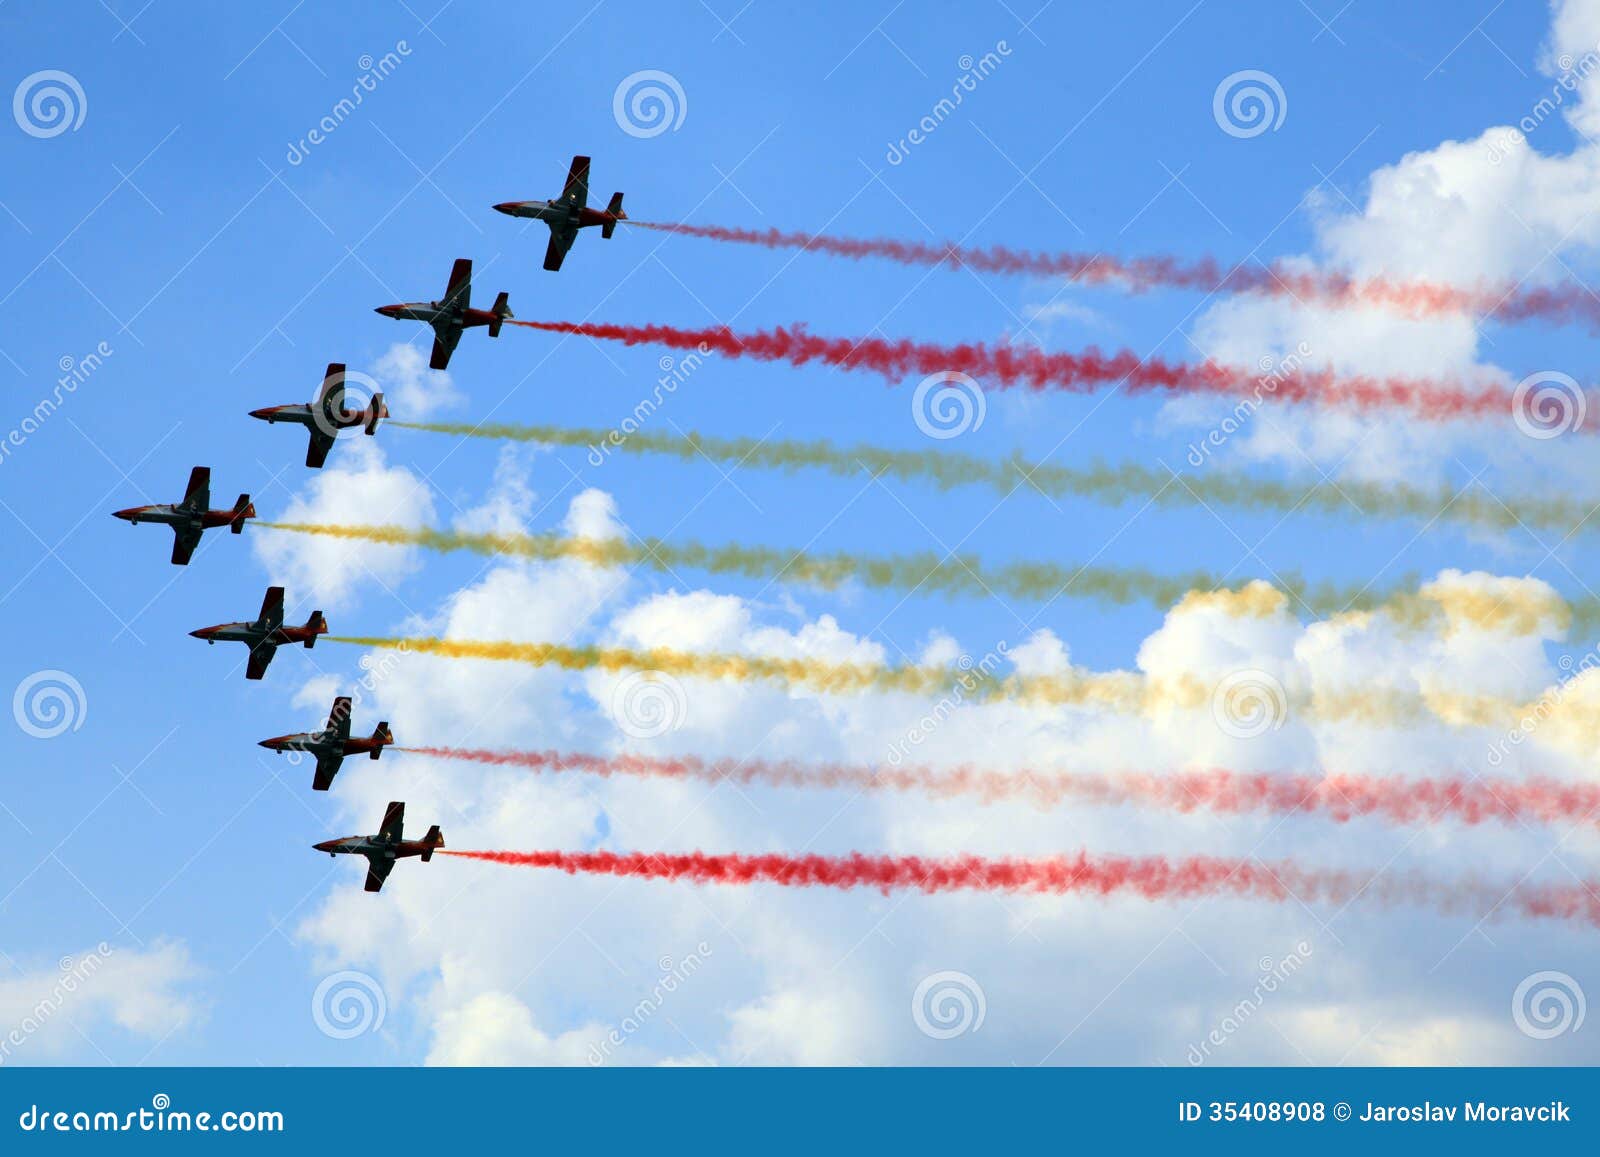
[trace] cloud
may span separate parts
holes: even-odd
[[[1547,108],[1532,108],[1514,124],[1488,127],[1476,136],[1409,153],[1369,174],[1365,201],[1358,207],[1319,188],[1308,194],[1314,237],[1312,252],[1289,261],[1341,270],[1359,277],[1410,278],[1459,284],[1520,284],[1524,289],[1571,279],[1600,245],[1600,219],[1591,210],[1600,192],[1600,147],[1591,136],[1600,126],[1600,4],[1592,0],[1559,0],[1553,7],[1553,32],[1540,66],[1552,77]],[[1197,319],[1190,338],[1210,358],[1245,366],[1278,359],[1305,343],[1305,366],[1346,372],[1438,377],[1469,376],[1473,381],[1515,383],[1527,369],[1575,370],[1572,366],[1536,365],[1514,373],[1491,360],[1475,316],[1409,321],[1378,310],[1340,310],[1301,306],[1288,299],[1240,297],[1217,300]],[[1436,480],[1465,452],[1499,470],[1544,470],[1592,480],[1596,474],[1583,448],[1508,437],[1509,422],[1425,422],[1390,413],[1363,415],[1304,406],[1287,409],[1269,404],[1255,413],[1228,446],[1229,453],[1302,471],[1315,464],[1354,478]],[[1233,404],[1184,398],[1163,408],[1164,422],[1189,429],[1215,425]],[[1571,153],[1554,153],[1556,107],[1585,139]]]
[[[455,389],[451,375],[446,371],[429,369],[425,354],[413,344],[395,343],[373,364],[373,375],[385,389],[386,403],[393,416],[403,421],[422,421],[441,411],[460,405],[466,398]]]
[[[388,466],[383,449],[370,439],[345,437],[339,445],[347,447],[311,478],[283,509],[267,517],[277,521],[307,523],[341,523],[354,522],[420,526],[432,523],[435,511],[432,493],[426,482],[404,466]],[[417,569],[419,549],[275,531],[265,528],[255,535],[254,551],[276,584],[284,585],[295,605],[311,602],[330,610],[347,604],[362,587],[375,584],[391,588]]]
[[[1214,900],[1191,904],[1008,895],[933,897],[678,885],[519,871],[439,859],[401,867],[380,906],[358,890],[354,871],[299,929],[326,966],[382,970],[389,993],[409,992],[432,1064],[592,1063],[591,1048],[619,1025],[634,1025],[604,1063],[1175,1063],[1248,993],[1258,960],[1304,940],[1316,946],[1310,964],[1218,1057],[1230,1064],[1300,1060],[1273,1026],[1305,1026],[1307,1055],[1327,1057],[1356,1043],[1319,1030],[1332,1006],[1382,1025],[1356,1056],[1524,1059],[1499,983],[1438,985],[1436,968],[1457,962],[1473,912],[1450,917],[1357,904],[1343,911]],[[643,739],[618,727],[614,699],[625,672],[577,673],[407,655],[375,686],[373,707],[407,743],[877,761],[915,730],[914,759],[934,764],[1148,771],[1219,765],[1268,773],[1325,768],[1412,776],[1445,767],[1507,774],[1526,763],[1545,773],[1592,780],[1596,757],[1558,710],[1496,770],[1487,760],[1495,729],[1386,728],[1292,716],[1252,736],[1221,728],[1211,706],[1167,706],[1144,718],[1003,704],[938,711],[930,700],[901,695],[837,697],[775,685],[679,680],[686,709],[664,733]],[[337,830],[369,830],[389,798],[406,798],[412,824],[442,823],[451,847],[790,850],[1049,855],[1079,847],[1136,853],[1166,850],[1451,874],[1484,863],[1503,876],[1590,874],[1600,862],[1584,845],[1532,827],[1419,829],[1247,816],[1229,820],[1118,808],[1035,809],[1026,804],[585,777],[437,762],[401,753],[382,774],[340,777]],[[1299,696],[1355,687],[1415,696],[1439,688],[1534,697],[1560,680],[1543,647],[1559,627],[1514,641],[1446,615],[1432,632],[1408,632],[1373,614],[1302,624],[1282,599],[1242,617],[1218,597],[1184,599],[1138,647],[1132,675],[1222,680],[1242,670],[1263,673]],[[881,663],[886,650],[834,616],[791,602],[783,612],[714,590],[640,590],[627,574],[560,562],[501,560],[422,619],[444,637],[572,641]],[[585,490],[556,515],[520,470],[501,470],[481,509],[557,519],[569,535],[614,533],[622,517],[611,495]],[[970,974],[988,999],[982,1030],[944,1041],[917,1028],[910,1000],[921,978],[951,968]],[[1005,649],[1019,672],[1073,672],[1071,638],[1038,630]],[[1518,929],[1519,942],[1556,966],[1582,948],[1583,931],[1542,923]],[[1444,572],[1436,590],[1489,598],[1532,581]],[[655,1002],[662,959],[681,959],[703,941],[710,965]],[[930,633],[924,653],[935,660],[994,649],[946,632]],[[1586,678],[1565,695],[1574,704],[1591,701]],[[1073,976],[1068,990],[1040,978]]]
[[[194,988],[199,975],[184,944],[167,941],[143,949],[100,946],[63,958],[55,967],[42,967],[0,980],[0,1061],[35,1063],[66,1060],[92,1064],[104,1062],[108,1053],[115,1053],[120,1034],[128,1034],[149,1042],[159,1041],[197,1020],[203,1008]]]

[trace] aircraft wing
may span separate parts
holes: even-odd
[[[561,200],[581,208],[587,205],[588,182],[590,166],[590,158],[586,156],[574,156],[563,190]]]
[[[315,409],[325,414],[334,415],[342,411],[344,402],[346,366],[341,363],[328,363],[325,375],[318,392]]]
[[[265,642],[261,642],[252,646],[246,670],[246,678],[252,680],[258,680],[262,679],[276,652],[276,644]]]
[[[380,830],[378,834],[381,838],[395,842],[399,842],[402,838],[405,803],[396,801],[388,804]]]
[[[470,307],[472,263],[470,259],[461,258],[456,260],[453,266],[444,300],[440,304],[443,308],[464,310]]]
[[[184,509],[192,511],[204,511],[209,508],[210,498],[210,471],[208,467],[196,466],[192,471],[182,504]]]
[[[284,588],[280,586],[272,586],[267,589],[262,606],[258,624],[273,631],[282,625],[284,614]]]
[[[342,765],[343,757],[340,753],[335,751],[318,755],[314,775],[313,790],[320,791],[329,790],[334,779]]]
[[[351,724],[352,702],[351,697],[339,696],[333,702],[327,726],[325,731],[341,743],[349,737]]]
[[[368,870],[364,890],[375,893],[380,891],[385,881],[392,870],[396,861],[382,856],[374,855],[369,857]]]
[[[334,435],[325,432],[314,424],[310,429],[310,434],[305,466],[312,468],[320,468],[324,463],[335,441]]]
[[[451,356],[459,342],[463,329],[457,325],[436,330],[429,363],[431,369],[442,370],[447,368]]]
[[[553,229],[543,264],[544,270],[555,271],[560,269],[564,258],[574,242],[577,233],[576,229]]]
[[[176,565],[187,565],[191,558],[194,551],[201,540],[202,534],[200,530],[186,527],[174,526],[175,540],[170,562]]]

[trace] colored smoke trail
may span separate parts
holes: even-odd
[[[947,769],[912,765],[882,766],[747,759],[706,760],[696,756],[655,757],[635,754],[604,755],[550,751],[503,751],[441,747],[410,747],[403,750],[430,757],[547,772],[563,772],[802,789],[915,792],[938,800],[971,796],[985,803],[1016,801],[1042,808],[1064,805],[1137,806],[1184,813],[1310,815],[1340,823],[1368,817],[1399,825],[1432,824],[1449,820],[1472,826],[1489,821],[1594,824],[1600,816],[1600,785],[1543,779],[1505,780],[1460,777],[1409,779],[1343,774],[1330,775],[1243,773],[1222,769],[1168,773],[1080,773],[1030,767],[1008,771],[964,765]]]
[[[1538,319],[1558,324],[1581,322],[1593,328],[1600,320],[1600,303],[1580,284],[1526,290],[1514,285],[1465,287],[1430,281],[1353,277],[1335,272],[1307,270],[1284,263],[1227,265],[1212,258],[1184,259],[1171,256],[1121,258],[1101,253],[1041,253],[999,246],[975,247],[885,239],[851,238],[807,233],[633,221],[633,227],[774,249],[807,251],[852,259],[877,258],[908,265],[1063,278],[1086,285],[1109,285],[1136,293],[1157,289],[1283,297],[1302,302],[1337,307],[1371,306],[1413,319],[1468,312],[1508,323]]]
[[[1142,357],[1128,349],[1106,355],[1093,346],[1077,353],[978,343],[954,345],[881,337],[829,338],[812,335],[801,326],[738,334],[725,327],[693,329],[674,326],[508,320],[510,324],[547,332],[621,342],[628,345],[649,344],[802,366],[814,362],[837,368],[873,370],[895,383],[907,377],[964,372],[990,387],[1091,393],[1113,386],[1127,394],[1207,395],[1315,403],[1361,411],[1401,409],[1430,420],[1512,416],[1514,392],[1503,386],[1395,376],[1345,375],[1286,364],[1280,372],[1260,375],[1249,369],[1212,362],[1187,363]],[[1585,409],[1600,409],[1600,399],[1585,399]]]
[[[724,884],[771,883],[789,887],[874,888],[884,892],[913,889],[927,894],[970,891],[1099,896],[1129,894],[1151,901],[1216,898],[1345,905],[1356,900],[1383,905],[1413,905],[1433,908],[1446,915],[1469,914],[1485,917],[1507,911],[1526,917],[1574,920],[1600,926],[1600,880],[1567,885],[1488,884],[1473,878],[1447,881],[1411,873],[1312,868],[1290,861],[1265,862],[1252,858],[1099,855],[1083,851],[1058,857],[993,859],[972,855],[940,857],[868,855],[823,855],[526,851],[441,851],[437,855],[586,874]]]
[[[1193,599],[1206,600],[1231,614],[1264,617],[1290,608],[1322,617],[1367,610],[1382,613],[1401,626],[1418,629],[1450,622],[1523,635],[1555,627],[1600,625],[1600,598],[1571,605],[1560,598],[1519,588],[1489,591],[1437,583],[1416,591],[1414,580],[1383,589],[1368,583],[1311,583],[1292,573],[1276,574],[1277,588],[1258,581],[1230,587],[1222,576],[1202,571],[1168,575],[1133,567],[1023,562],[990,566],[975,555],[879,555],[861,552],[821,552],[743,545],[714,546],[694,541],[590,539],[553,534],[502,534],[382,525],[351,525],[258,521],[256,528],[390,545],[410,545],[441,552],[458,551],[541,560],[574,559],[596,566],[647,566],[666,573],[695,568],[714,575],[808,583],[830,590],[849,583],[921,593],[980,597],[1000,595],[1043,601],[1066,597],[1119,606],[1143,602],[1165,608]]]
[[[908,482],[926,482],[945,490],[963,486],[983,486],[1003,494],[1034,491],[1056,498],[1085,498],[1113,504],[1139,499],[1160,507],[1226,506],[1256,511],[1292,512],[1303,509],[1340,516],[1410,518],[1508,530],[1521,526],[1551,527],[1564,531],[1587,529],[1592,504],[1558,496],[1494,496],[1483,492],[1354,481],[1299,484],[1265,479],[1218,468],[1184,475],[1131,463],[1074,467],[1024,460],[1019,454],[995,460],[944,449],[899,450],[869,445],[836,446],[830,441],[714,437],[696,432],[635,431],[624,435],[612,429],[531,425],[404,422],[392,420],[387,425],[447,435],[588,449],[596,466],[612,453],[665,455],[691,462],[704,458],[740,466],[790,471],[811,467],[846,477],[867,473]]]
[[[937,696],[963,704],[1010,703],[1033,707],[1075,708],[1154,717],[1176,711],[1210,711],[1219,726],[1261,733],[1292,720],[1305,722],[1348,721],[1379,728],[1430,721],[1453,727],[1486,726],[1511,728],[1528,719],[1544,720],[1558,712],[1561,721],[1600,731],[1600,707],[1554,699],[1526,705],[1494,697],[1431,691],[1424,695],[1381,689],[1319,689],[1311,694],[1290,694],[1268,674],[1248,671],[1216,681],[1189,675],[1155,678],[1128,672],[1001,676],[985,667],[892,666],[758,655],[549,643],[447,639],[429,637],[325,636],[325,641],[450,658],[513,662],[577,671],[600,670],[619,675],[643,671],[723,682],[766,682],[833,695],[874,693]]]

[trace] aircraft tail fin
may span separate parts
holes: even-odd
[[[503,321],[514,316],[509,307],[508,301],[509,293],[503,291],[497,295],[492,311],[494,318],[488,326],[489,337],[498,337]]]
[[[615,192],[612,197],[607,208],[607,212],[613,219],[602,223],[602,238],[609,239],[613,234],[618,220],[627,220],[627,216],[623,209],[623,192]]]
[[[314,610],[307,621],[306,628],[312,632],[304,641],[305,649],[313,649],[317,635],[327,633],[327,626],[322,610]]]
[[[422,842],[424,847],[420,855],[421,862],[430,862],[434,849],[445,847],[445,842],[439,825],[431,825]]]
[[[383,393],[379,392],[374,394],[366,412],[364,430],[367,435],[374,435],[380,420],[389,416]]]
[[[233,508],[233,519],[230,525],[231,532],[235,534],[243,533],[245,519],[257,517],[257,515],[249,494],[241,494]]]
[[[392,744],[394,740],[388,721],[380,721],[374,731],[373,740],[378,744]],[[375,747],[370,751],[370,760],[379,760],[381,753],[381,747]]]

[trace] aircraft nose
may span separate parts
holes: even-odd
[[[249,411],[249,416],[262,420],[266,420],[270,419],[272,410],[268,408],[260,408]]]
[[[125,520],[133,521],[138,508],[129,508],[112,512],[114,517]]]
[[[521,202],[506,202],[498,203],[493,206],[495,210],[508,215],[514,215]]]
[[[402,307],[396,304],[392,304],[378,307],[376,307],[375,312],[388,317],[394,318]]]
[[[317,843],[312,845],[313,849],[322,852],[330,852],[337,843],[337,840],[329,840]]]
[[[217,629],[216,627],[207,627],[194,630],[189,633],[191,637],[203,639],[210,639]]]

